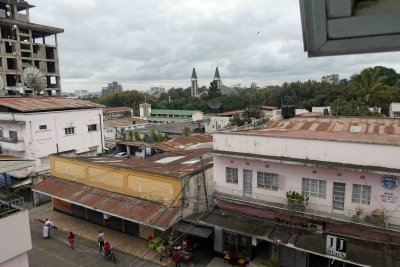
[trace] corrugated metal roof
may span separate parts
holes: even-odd
[[[92,187],[61,179],[55,178],[48,178],[33,186],[33,191],[45,194],[74,204],[79,205],[127,220],[146,225],[165,231],[175,219],[179,211],[177,208],[169,208],[157,203],[106,191]]]
[[[400,120],[392,119],[366,118],[295,118],[288,120],[272,121],[268,123],[266,129],[258,130],[243,131],[239,134],[245,134],[273,136],[279,136],[293,138],[297,138],[340,141],[358,142],[400,145]]]
[[[156,109],[152,109],[151,111],[151,115],[155,114],[166,115],[170,114],[173,115],[193,115],[195,113],[200,112],[202,111],[196,110],[172,110]]]
[[[179,231],[183,233],[185,233],[203,238],[207,238],[212,234],[214,230],[212,228],[208,228],[199,226],[192,224],[184,222],[181,222],[179,225]]]
[[[212,157],[205,158],[213,148],[201,148],[203,149],[182,150],[155,155],[144,159],[132,158],[98,157],[90,157],[68,158],[70,160],[87,162],[93,164],[107,166],[114,168],[118,168],[136,171],[180,179],[184,177],[198,173],[202,171],[202,166],[201,161],[191,161],[202,156],[204,157],[203,164],[205,169],[211,168],[213,164]],[[180,158],[165,164],[159,161],[166,158],[172,158],[174,157],[178,157]]]
[[[126,107],[108,107],[103,110],[105,114],[117,112],[129,111],[132,112],[133,110],[132,108]]]
[[[112,119],[104,120],[104,122],[103,122],[105,127],[110,127],[127,126],[131,126],[137,124],[141,124],[146,122],[145,120],[134,118],[122,118],[118,119]]]
[[[80,100],[76,99],[65,98],[59,97],[28,97],[30,98],[22,97],[4,97],[0,99],[0,106],[15,110],[22,112],[38,112],[42,111],[65,110],[82,109],[101,108],[102,106],[98,104],[87,101]]]
[[[245,110],[237,110],[233,111],[229,111],[216,114],[218,116],[232,116],[238,114],[236,115],[241,115],[243,114]]]
[[[194,146],[198,144],[210,143],[210,147],[212,147],[212,143],[213,139],[211,135],[201,134],[197,134],[199,135],[192,135],[187,137],[183,136],[157,144],[156,147],[157,147],[165,151],[168,151],[181,150],[191,146]]]

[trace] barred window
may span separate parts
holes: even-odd
[[[65,128],[65,135],[70,135],[75,134],[75,128],[73,127],[67,127],[69,128]]]
[[[226,167],[226,183],[229,183],[238,184],[238,170],[239,169],[235,168]]]
[[[88,129],[89,133],[91,131],[97,131],[97,124],[90,124],[92,125],[88,125]]]
[[[326,198],[326,181],[322,180],[313,179],[307,178],[303,178],[303,181],[302,192],[307,195],[312,197],[316,197],[324,199]]]
[[[352,201],[354,203],[370,205],[371,199],[371,186],[365,185],[363,185],[353,184]]]
[[[261,172],[257,172],[257,187],[260,188],[272,190],[277,191],[279,186],[279,178],[277,174],[267,173]]]

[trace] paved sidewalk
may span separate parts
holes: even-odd
[[[30,217],[31,221],[45,221],[46,218],[54,222],[57,229],[67,232],[72,231],[77,237],[81,237],[93,241],[93,246],[97,246],[97,239],[100,228],[104,232],[105,240],[110,242],[116,249],[135,256],[161,265],[167,266],[171,263],[161,263],[159,260],[159,254],[156,252],[148,248],[148,242],[145,240],[107,228],[58,212],[52,210],[51,202],[30,210]]]

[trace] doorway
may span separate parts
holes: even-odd
[[[246,197],[252,197],[252,170],[243,170],[243,196]]]
[[[333,202],[332,207],[334,211],[342,212],[344,211],[345,193],[345,183],[342,183],[334,182],[333,193]]]

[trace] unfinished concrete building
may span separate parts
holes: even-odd
[[[54,95],[61,96],[60,75],[58,53],[57,34],[62,33],[63,29],[31,23],[29,16],[29,10],[34,7],[27,2],[22,0],[0,0],[0,88],[0,95],[35,95],[42,94],[48,96]]]

